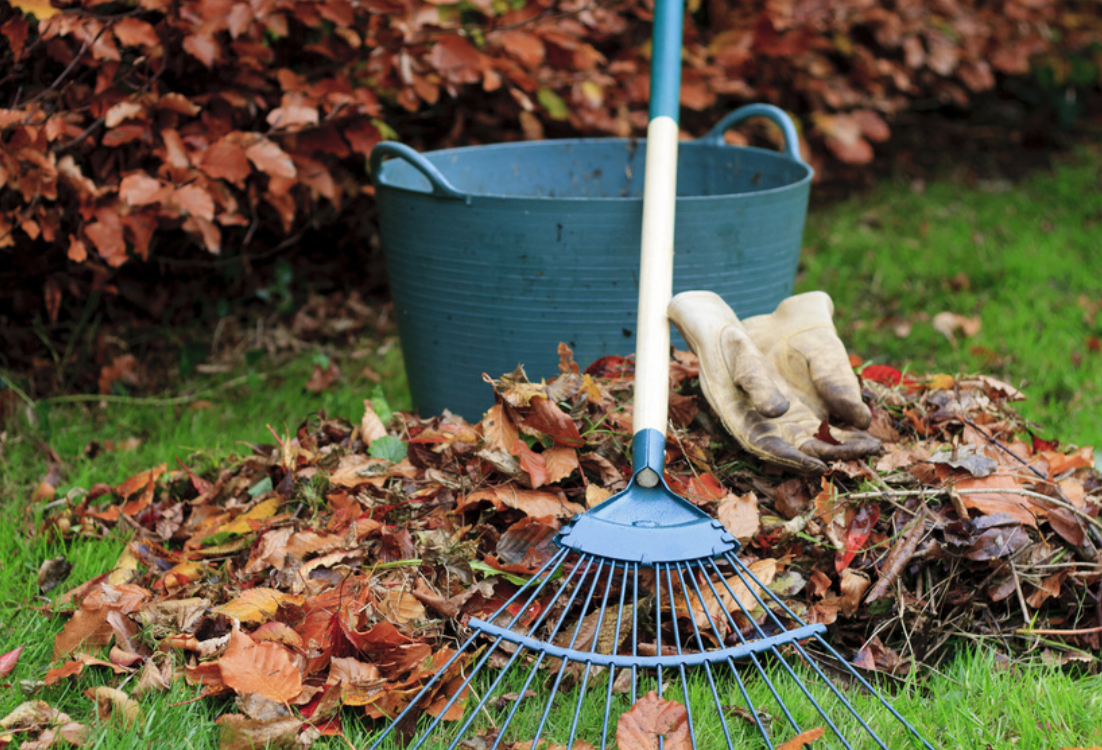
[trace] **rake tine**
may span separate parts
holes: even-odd
[[[656,566],[655,571],[655,585],[656,595],[655,599],[656,617],[655,633],[656,643],[656,655],[662,656],[661,616],[662,605],[661,586],[661,577]],[[663,685],[662,668],[660,664],[656,667],[657,683],[657,693],[658,697],[662,697],[663,693]],[[671,612],[674,605],[671,597]],[[660,737],[659,741],[661,749],[662,740]]]
[[[444,716],[469,687],[471,683],[503,641],[502,637],[497,637],[459,687],[449,699],[443,708],[425,730],[421,740],[415,747],[419,747],[441,722]],[[464,733],[477,716],[502,680],[511,666],[520,656],[522,649],[518,648],[513,654],[473,710],[467,711],[468,715],[448,750],[453,750],[461,740]],[[532,625],[529,632],[534,634],[549,612],[543,611]],[[520,609],[510,624],[511,627],[529,607],[525,606]],[[537,588],[536,593],[527,601],[532,602],[546,581]],[[573,575],[573,570],[567,580]]]
[[[722,702],[719,697],[710,664],[704,663],[705,673],[715,702],[716,708],[728,749],[733,750],[733,746],[726,719],[723,711]],[[705,604],[691,567],[689,567],[689,577],[702,609],[718,640],[721,644],[723,640]],[[704,651],[704,644],[695,617],[689,617],[698,649]],[[684,572],[680,563],[677,566],[679,579],[683,590],[687,591]],[[754,711],[752,704],[750,709]]]
[[[631,668],[631,703],[634,704],[637,699],[637,675],[638,671],[637,667],[634,663],[635,659],[638,655],[638,636],[637,631],[639,606],[638,587],[639,567],[639,563],[633,563],[633,602],[636,603],[632,611],[632,640],[631,655],[633,658],[633,664]]]
[[[587,661],[584,671],[576,705],[575,711],[566,746],[572,749],[587,687],[588,680],[592,667],[592,662]],[[607,572],[607,581],[598,612],[599,612],[590,653],[596,653],[599,646],[601,629],[603,625],[609,594],[611,590],[613,581],[613,568]],[[618,629],[613,635],[618,634]]]
[[[490,750],[496,750],[505,737],[507,729],[519,709],[521,702],[526,699],[526,694],[531,683],[537,673],[546,655],[546,654],[540,651],[525,681],[520,689],[518,696],[499,730],[498,736]]]
[[[839,662],[852,677],[902,724],[927,750],[935,750],[928,741],[845,659],[819,635],[814,635],[815,639]],[[856,709],[839,692],[799,643],[793,642],[794,646],[813,669],[865,729],[881,747],[886,747]],[[790,618],[802,626],[807,624],[797,615],[778,597],[760,582],[754,574],[736,557],[728,554],[729,561],[733,559],[740,576],[744,581],[740,568],[764,591],[768,593],[770,599],[780,606]],[[783,627],[778,619],[755,593],[755,596],[777,626]]]
[[[691,745],[696,748],[696,737],[689,697],[689,687],[684,662],[678,664],[683,692],[683,698],[685,706]],[[671,620],[675,641],[675,648],[678,656],[683,656],[676,609],[671,614]],[[674,600],[673,593],[675,589],[672,582],[671,565],[666,563],[665,570],[667,586],[671,594],[671,604]],[[691,603],[682,579],[682,591],[690,621],[693,620]]]
[[[567,666],[568,658],[562,658],[546,705],[534,737],[531,742],[531,747],[536,747],[541,737]],[[550,641],[569,613],[593,562],[594,557],[590,556],[583,574],[573,592],[554,630],[548,637]],[[600,578],[600,569],[604,565],[599,563],[584,601],[590,601]],[[579,635],[584,617],[579,617],[570,641],[568,648],[573,648]]]
[[[756,590],[766,591],[771,599],[776,602],[801,625],[806,624],[758,579],[742,562],[728,553],[725,557],[735,566],[735,571],[744,585],[770,619],[783,630],[784,626]],[[854,717],[882,750],[889,750],[881,739],[831,681],[797,641],[793,640],[792,644],[808,664],[816,673],[826,686]],[[826,711],[813,696],[776,648],[772,648],[782,665],[846,749],[852,750],[852,746],[831,719]],[[763,632],[741,603],[740,607],[750,620],[757,632],[764,637]],[[753,583],[747,582],[747,574]]]
[[[616,666],[609,666],[609,673],[604,716],[603,718],[600,750],[607,750],[608,728],[613,697],[613,689],[616,673]],[[620,596],[614,635],[614,649],[620,638],[628,577],[628,568],[626,563],[623,567],[623,574],[620,587]],[[633,605],[633,613],[635,608]]]
[[[726,661],[732,672],[747,707],[751,712],[755,724],[768,747],[773,750],[774,746],[769,733],[761,722],[759,712],[746,687],[745,683],[733,658],[728,657]],[[749,659],[765,683],[784,714],[798,734],[800,730],[798,724],[779,695],[768,675],[754,653],[749,653]],[[743,637],[736,623],[724,606],[724,611],[732,631],[743,645],[749,642]],[[719,595],[701,562],[699,564],[705,580],[717,601],[721,601]],[[718,628],[705,608],[705,613],[717,636],[722,642],[722,638]],[[699,595],[699,590],[694,578],[694,585]]]
[[[436,684],[475,641],[479,636],[479,632],[473,633],[425,685],[389,725],[368,750],[375,750],[410,713],[417,707],[421,700]],[[531,580],[539,580],[540,576],[549,571],[554,571],[565,559],[569,554],[569,550],[564,549],[557,553],[538,570]],[[513,618],[507,627],[512,627],[528,608],[551,578],[549,574],[537,587],[526,603]],[[522,587],[493,613],[492,619],[505,612],[524,592],[528,585]],[[440,722],[438,717],[411,750],[422,746],[433,726]],[[454,702],[455,698],[463,693],[460,689],[449,702],[448,709]],[[491,649],[496,649],[502,639],[497,639]],[[446,713],[446,709],[440,712],[441,716]],[[573,570],[567,579],[573,575]]]
[[[786,719],[798,735],[802,731],[798,723],[785,702],[780,696],[773,682],[755,654],[751,653],[749,657],[756,671],[762,678],[780,708]],[[723,584],[728,593],[754,627],[760,638],[765,636],[728,584],[726,578],[719,569],[714,560],[709,560],[719,579]],[[724,608],[725,615],[733,632],[741,643],[747,644],[748,642],[741,632],[731,613]],[[715,597],[719,600],[719,594],[701,563],[701,568],[705,575],[705,580]],[[745,689],[732,660],[728,659],[745,696]],[[755,721],[761,732],[762,728],[756,710],[751,707],[754,712]],[[771,651],[784,663],[783,658],[774,647]]]

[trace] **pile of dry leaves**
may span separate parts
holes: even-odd
[[[449,414],[423,419],[368,403],[358,423],[318,416],[211,475],[201,476],[185,465],[151,468],[114,487],[98,485],[47,520],[43,533],[96,538],[119,526],[134,536],[114,568],[55,599],[50,613],[66,618],[45,683],[58,682],[94,665],[134,676],[129,694],[105,687],[92,696],[102,708],[136,716],[142,695],[182,677],[208,695],[236,694],[239,712],[222,716],[225,748],[260,742],[305,743],[319,734],[341,733],[341,706],[360,706],[371,720],[395,715],[444,662],[471,618],[487,616],[549,557],[560,524],[624,487],[630,475],[632,360],[606,357],[581,373],[564,347],[560,377],[550,383],[528,383],[521,370],[493,382],[498,401],[476,425]],[[672,396],[667,468],[669,485],[722,521],[745,544],[740,556],[771,580],[783,570],[789,605],[809,621],[826,623],[838,648],[862,668],[900,674],[917,661],[935,662],[954,633],[991,634],[1022,650],[1043,647],[1062,659],[1102,646],[1102,524],[1098,517],[1102,490],[1091,447],[1065,450],[1030,437],[1009,403],[1022,397],[1012,387],[987,377],[914,379],[884,365],[859,368],[885,452],[865,462],[835,463],[821,479],[773,472],[750,459],[713,426],[695,387],[696,359],[679,351],[671,364]],[[64,734],[68,725],[55,717],[51,725]]]

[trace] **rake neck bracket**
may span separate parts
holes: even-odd
[[[723,525],[671,490],[663,478],[665,436],[656,430],[647,429],[638,431],[633,440],[633,460],[635,472],[627,488],[586,513],[574,517],[555,538],[558,546],[608,559],[647,565],[712,558],[739,549],[739,544]]]

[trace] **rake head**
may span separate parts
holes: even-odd
[[[822,745],[847,748],[933,747],[824,639],[825,625],[805,623],[737,554],[738,544],[723,527],[642,469],[625,491],[577,518],[555,538],[559,548],[551,559],[486,620],[469,619],[472,633],[447,660],[428,668],[434,675],[399,713],[371,747],[535,749],[542,740],[565,748],[662,747],[666,750],[736,748],[800,748],[822,734]],[[823,669],[834,669],[850,686],[837,687]],[[636,466],[650,466],[645,444],[636,456]]]

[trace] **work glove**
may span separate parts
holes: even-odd
[[[871,413],[860,397],[860,387],[832,321],[833,304],[827,293],[812,292],[788,298],[771,314],[741,320],[719,296],[709,291],[689,291],[672,298],[667,314],[700,361],[699,381],[705,397],[726,428],[746,450],[768,462],[808,473],[823,473],[827,468],[825,461],[854,459],[880,451],[881,443],[863,431],[871,422]],[[820,431],[830,415],[859,429],[826,428],[830,439]]]

